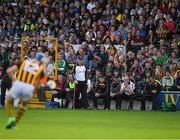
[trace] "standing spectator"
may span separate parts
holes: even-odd
[[[75,66],[74,73],[74,77],[76,81],[77,86],[76,87],[75,103],[75,108],[83,107],[83,108],[87,109],[89,106],[87,98],[87,86],[86,82],[87,84],[86,73],[86,68],[82,59],[80,59],[77,61],[77,65]],[[82,106],[77,105],[80,104],[80,100],[79,99],[81,95],[82,105]]]

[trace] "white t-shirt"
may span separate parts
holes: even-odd
[[[85,75],[86,71],[86,67],[84,66],[76,66],[75,69],[75,79],[78,81],[85,81],[86,79]]]
[[[123,81],[123,84],[121,86],[121,92],[123,92],[127,95],[130,95],[128,91],[128,89],[134,90],[135,88],[135,84],[134,83],[130,81],[127,87],[125,87],[125,83]]]

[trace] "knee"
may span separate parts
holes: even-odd
[[[26,105],[22,103],[20,103],[18,107],[20,109],[26,110]]]

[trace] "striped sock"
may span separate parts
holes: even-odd
[[[17,113],[16,116],[16,123],[18,123],[23,115],[24,115],[25,111],[25,109],[23,108],[19,108]]]
[[[5,107],[9,117],[12,117],[13,115],[13,101],[10,100],[6,100],[6,102]]]

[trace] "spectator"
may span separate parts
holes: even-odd
[[[178,71],[176,77],[175,78],[175,82],[176,90],[180,90],[180,71]]]
[[[54,75],[54,61],[52,60],[52,56],[47,57],[50,59],[48,61],[50,62],[47,64],[47,68],[45,69],[47,69],[47,73],[48,77],[53,77]]]
[[[135,88],[135,84],[131,81],[130,81],[129,77],[125,77],[124,80],[124,81],[121,86],[120,95],[120,102],[119,106],[121,109],[121,103],[123,99],[129,99],[129,105],[128,110],[133,110],[133,103],[134,97],[135,91],[134,93]]]
[[[166,91],[170,91],[174,89],[174,78],[171,76],[170,71],[167,70],[165,75],[162,79],[162,85],[164,90]]]
[[[142,66],[139,64],[139,60],[137,58],[136,60],[135,58],[134,63],[130,69],[130,76],[134,78],[137,83],[140,79],[141,80],[143,72]]]
[[[157,80],[161,80],[164,74],[164,70],[162,69],[160,65],[156,65],[155,73],[155,77]]]
[[[87,83],[86,74],[86,70],[87,70],[82,59],[79,59],[76,66],[75,65],[74,73],[74,77],[76,81],[77,86],[76,87],[75,105],[75,109],[76,108],[82,107],[86,109],[89,107],[87,96],[87,86],[86,81]],[[80,96],[81,95],[82,106],[81,104],[80,106],[80,99],[79,101]]]
[[[107,54],[105,46],[101,46],[100,49],[100,55],[99,53],[100,60],[98,64],[99,70],[100,68],[103,74],[105,71],[108,60],[108,54]]]
[[[176,24],[171,17],[171,16],[169,13],[166,17],[165,27],[166,26],[168,30],[168,38],[172,38],[172,34],[173,36],[176,32]]]
[[[144,88],[142,92],[142,99],[141,108],[142,112],[144,110],[146,110],[146,105],[145,101],[148,99],[152,99],[152,110],[156,111],[158,108],[156,102],[156,97],[157,95],[162,89],[161,83],[157,80],[154,79],[156,78],[151,76],[147,78],[145,82]]]
[[[108,84],[107,84],[103,75],[102,74],[99,78],[99,83],[98,81],[97,86],[95,91],[94,104],[95,108],[98,109],[98,104],[97,100],[98,98],[102,98],[104,102],[104,111],[105,109],[109,109],[108,106],[109,99],[108,90]]]
[[[64,55],[63,54],[59,54],[58,67],[58,73],[60,74],[64,74],[65,76],[66,70],[66,62],[64,58]]]
[[[119,102],[120,100],[120,94],[121,84],[120,79],[118,75],[117,76],[115,74],[113,77],[113,80],[110,87],[110,97],[114,99],[115,99],[116,103],[116,107],[115,105],[116,109],[116,110],[121,109],[121,106]],[[116,73],[118,74],[118,72]]]
[[[156,32],[159,40],[162,39],[166,39],[167,37],[168,30],[167,29],[164,25],[164,21],[162,19],[161,21],[160,19],[159,24],[156,29]]]
[[[61,107],[65,106],[61,103],[64,103],[60,101],[62,101],[62,98],[66,98],[67,94],[66,96],[66,82],[64,81],[64,77],[61,73],[61,75],[58,75],[58,80],[56,82],[57,86],[55,90],[54,92],[53,90],[52,100],[50,101],[55,102],[59,102],[62,106]]]
[[[75,85],[76,87],[75,82],[71,73],[70,75],[69,73],[68,78],[66,89],[66,93],[67,93],[66,97],[65,108],[68,108],[71,98],[73,98],[73,95],[75,91],[74,92],[75,88]]]
[[[93,0],[89,1],[71,1],[67,0],[52,3],[51,0],[47,0],[42,4],[37,4],[33,1],[28,1],[24,2],[19,1],[15,2],[5,2],[1,5],[0,26],[0,62],[2,62],[3,75],[4,75],[9,64],[14,61],[20,61],[20,42],[23,37],[25,39],[31,37],[35,38],[48,37],[58,37],[58,52],[63,55],[66,55],[63,58],[66,64],[65,71],[62,69],[62,73],[65,75],[73,72],[76,63],[79,57],[82,57],[88,70],[94,78],[95,69],[100,69],[106,76],[107,83],[111,83],[112,79],[112,73],[118,69],[120,76],[121,80],[127,72],[129,73],[135,59],[138,59],[141,66],[144,71],[142,77],[148,70],[146,65],[150,65],[155,73],[156,80],[161,80],[164,75],[165,68],[169,66],[173,75],[178,62],[179,50],[178,38],[179,28],[179,19],[180,15],[179,8],[179,3],[168,0],[164,1],[158,1],[146,2],[137,0],[133,1],[124,0],[118,1],[107,1],[103,0],[97,1]],[[53,41],[24,41],[25,51],[24,58],[32,59],[37,52],[48,52],[48,56],[51,56],[53,62],[55,59],[55,51]],[[50,63],[48,70],[53,75],[52,65]],[[109,61],[112,61],[111,68],[106,70]],[[118,46],[123,46],[122,50],[123,54],[119,53]],[[172,63],[176,66],[172,69]],[[147,61],[151,64],[146,64]]]

